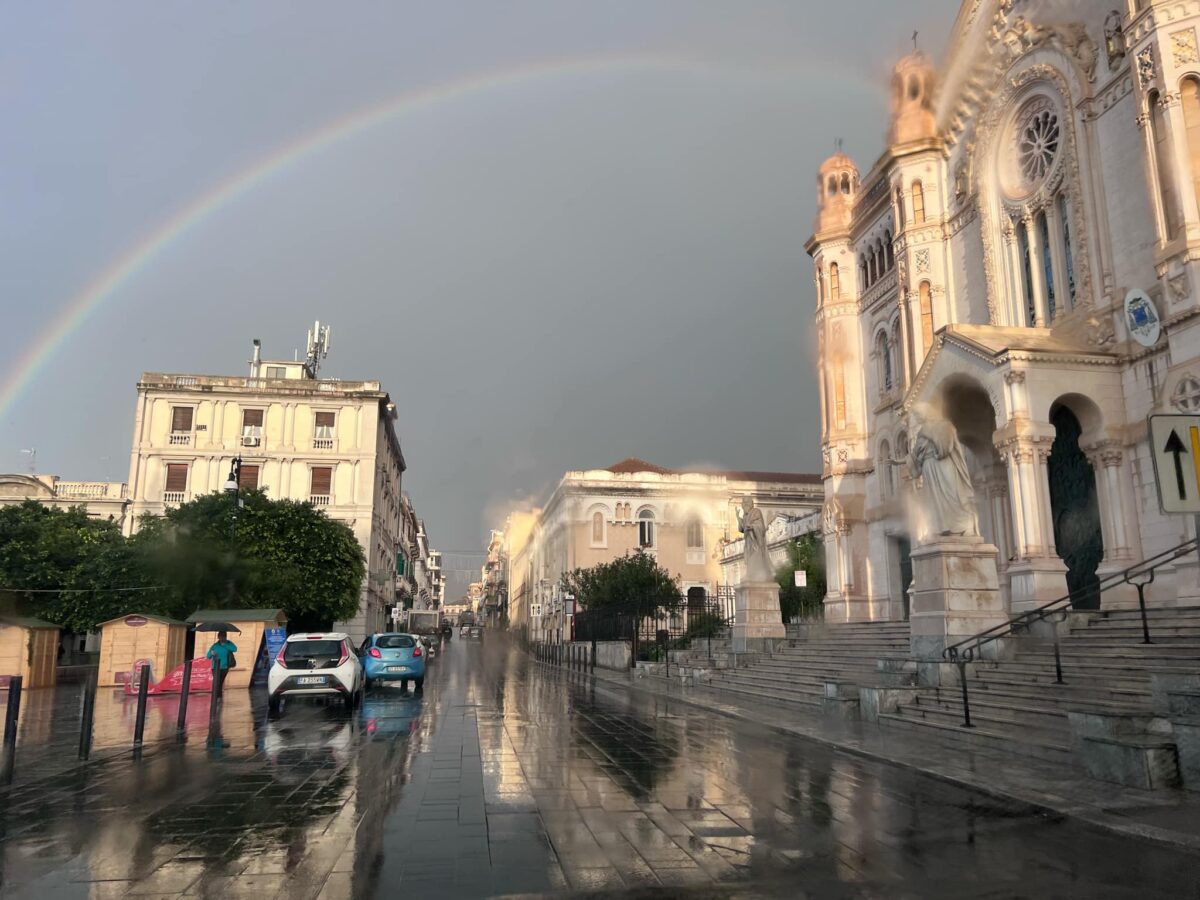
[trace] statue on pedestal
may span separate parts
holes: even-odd
[[[916,497],[919,516],[919,532],[924,539],[946,536],[979,535],[973,488],[962,447],[953,424],[940,415],[927,404],[916,404],[912,411],[911,430],[913,434],[908,462],[911,474],[917,481]]]
[[[750,495],[743,498],[741,513],[738,517],[740,530],[744,536],[744,558],[746,570],[746,582],[770,582],[774,580],[767,550],[767,527],[763,514],[755,505]]]

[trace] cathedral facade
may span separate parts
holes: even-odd
[[[1131,586],[1098,592],[1103,578],[1194,537],[1193,519],[1161,512],[1147,424],[1152,413],[1200,413],[1200,4],[1196,0],[965,0],[940,68],[916,52],[897,63],[891,86],[892,113],[884,153],[865,174],[841,151],[819,167],[816,229],[806,247],[814,262],[825,499],[822,516],[828,573],[828,621],[907,619],[912,547],[922,542],[907,460],[914,408],[927,403],[955,426],[969,465],[980,533],[996,549],[1002,595],[1013,614],[1072,593],[1077,607],[1128,604]],[[1155,604],[1183,604],[1200,600],[1200,574],[1194,554],[1160,570],[1146,595]]]

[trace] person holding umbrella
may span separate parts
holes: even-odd
[[[238,630],[232,626],[224,623],[220,623],[216,641],[209,649],[206,655],[212,661],[213,673],[214,692],[220,695],[225,677],[230,669],[236,667],[236,659],[235,654],[238,648],[228,637],[228,629]],[[213,626],[203,625],[196,630],[213,630]]]

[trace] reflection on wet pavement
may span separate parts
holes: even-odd
[[[663,896],[898,897],[1195,897],[1200,874],[1196,857],[1091,831],[903,770],[840,755],[824,747],[655,697],[626,693],[536,665],[498,636],[481,645],[455,641],[431,668],[423,697],[380,688],[352,716],[333,705],[293,703],[279,719],[268,719],[263,699],[231,694],[223,714],[221,741],[206,743],[207,696],[192,709],[189,744],[179,749],[166,740],[138,764],[127,753],[132,701],[107,696],[97,710],[97,745],[111,748],[92,766],[54,769],[50,763],[75,739],[71,688],[34,697],[14,787],[0,796],[0,890],[5,896],[56,897],[162,896],[349,897],[409,895],[452,897],[561,893],[633,894],[644,888]],[[148,735],[165,739],[174,734],[175,698],[155,698]]]

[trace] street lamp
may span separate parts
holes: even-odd
[[[232,460],[231,467],[224,489],[225,493],[229,494],[233,500],[230,535],[231,539],[231,552],[236,553],[236,523],[238,514],[243,504],[240,494],[240,471],[243,461],[239,455]],[[231,564],[229,583],[229,600],[233,601],[235,592],[235,572]]]

